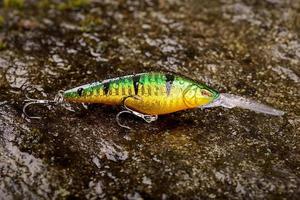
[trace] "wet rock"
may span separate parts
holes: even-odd
[[[67,1],[63,3],[56,1],[32,1],[22,1],[22,6],[12,6],[11,1],[5,1],[6,6],[0,9],[1,22],[0,35],[0,199],[205,199],[272,199],[277,198],[300,199],[300,149],[299,60],[299,24],[297,15],[300,5],[298,1],[193,1],[162,0],[158,1]],[[35,106],[28,109],[30,114],[42,116],[41,120],[25,120],[22,116],[22,108],[26,94],[33,98],[53,98],[58,92],[83,84],[123,75],[155,70],[175,72],[208,84],[220,91],[242,95],[285,111],[286,115],[279,117],[269,116],[240,109],[224,109],[190,110],[159,117],[159,121],[149,124],[133,117],[124,117],[123,121],[134,129],[129,132],[118,126],[114,118],[121,108],[99,105],[89,105],[83,108],[79,105],[68,105],[68,110],[58,106],[51,107]]]

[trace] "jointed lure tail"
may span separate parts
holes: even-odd
[[[126,109],[118,114],[116,118],[119,125],[125,128],[131,129],[120,123],[119,116],[124,113],[129,113],[140,117],[149,123],[156,120],[159,115],[166,114],[182,110],[196,108],[209,108],[219,106],[229,108],[238,107],[272,115],[281,116],[284,112],[242,97],[230,94],[220,93],[204,84],[195,81],[188,78],[168,73],[151,72],[119,77],[114,79],[110,79],[81,86],[68,90],[64,92],[53,100],[37,100],[28,98],[26,103],[23,108],[24,114],[29,118],[38,118],[36,117],[31,117],[26,114],[26,109],[29,105],[36,104],[59,104],[65,102],[92,103],[98,103],[112,105],[122,105]]]

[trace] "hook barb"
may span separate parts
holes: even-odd
[[[121,127],[125,128],[129,130],[130,130],[132,129],[128,126],[124,125],[120,122],[120,115],[125,114],[123,113],[127,113],[131,114],[131,112],[127,110],[123,111],[122,111],[117,114],[116,117],[117,124]]]
[[[158,116],[156,115],[149,115],[141,113],[140,113],[129,108],[125,105],[125,101],[129,98],[133,98],[137,100],[141,100],[141,98],[137,96],[128,96],[123,99],[121,103],[126,110],[119,112],[116,116],[116,120],[119,126],[120,126],[127,129],[131,130],[132,129],[128,126],[124,125],[120,123],[120,115],[124,114],[125,113],[132,114],[136,116],[141,118],[148,123],[150,123],[157,120],[158,118]]]
[[[46,105],[55,105],[59,104],[63,102],[63,97],[61,93],[58,93],[53,100],[39,99],[34,99],[27,96],[29,95],[25,95],[26,99],[23,101],[26,102],[23,107],[22,111],[26,118],[31,119],[41,119],[41,117],[37,116],[30,116],[27,112],[28,107],[35,104]]]

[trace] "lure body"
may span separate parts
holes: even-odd
[[[170,113],[182,110],[204,106],[211,103],[219,97],[219,93],[206,85],[184,77],[168,73],[152,72],[144,73],[134,75],[130,75],[112,79],[105,80],[101,82],[97,82],[81,86],[65,91],[63,95],[65,100],[70,102],[91,103],[98,103],[112,105],[119,105],[123,103],[130,108],[141,113],[152,115],[158,115]]]
[[[284,115],[283,111],[275,109],[271,107],[243,97],[226,93],[220,93],[202,83],[199,83],[188,78],[168,73],[151,72],[125,76],[84,85],[66,91],[62,94],[57,94],[54,100],[34,99],[27,97],[26,102],[23,108],[23,113],[30,119],[40,119],[40,117],[34,116],[29,116],[26,112],[27,107],[34,104],[52,104],[56,105],[60,104],[64,105],[65,101],[71,102],[88,103],[99,103],[111,105],[123,105],[125,109],[117,114],[116,119],[118,124],[124,128],[130,129],[130,127],[121,124],[119,118],[122,113],[129,113],[135,115],[143,119],[149,123],[157,120],[158,115],[165,114],[187,109],[196,108],[209,108],[221,106],[221,107],[230,108],[238,107],[251,110],[256,112],[278,116]]]

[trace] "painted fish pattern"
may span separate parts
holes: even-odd
[[[209,104],[219,97],[219,93],[206,85],[185,77],[169,73],[155,72],[150,72],[148,73],[143,73],[125,76],[84,85],[65,91],[63,95],[65,100],[70,102],[91,103],[97,103],[111,105],[119,105],[123,103],[130,108],[141,113],[152,115],[158,115],[165,114],[187,109],[199,107]]]

